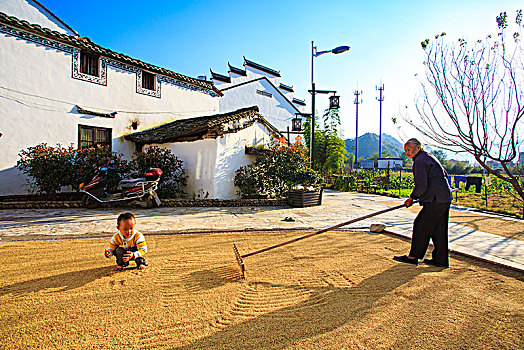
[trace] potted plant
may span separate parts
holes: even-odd
[[[287,145],[281,141],[281,145],[276,143],[269,146],[265,151],[258,154],[255,162],[237,170],[235,178],[235,184],[238,188],[238,194],[244,198],[256,198],[257,196],[278,197],[282,198],[287,196],[288,200],[291,193],[290,205],[297,206],[321,205],[321,194],[320,187],[321,179],[319,175],[309,167],[308,162],[307,150],[302,144],[298,143]],[[316,199],[307,199],[313,195]],[[293,197],[296,193],[298,197]]]
[[[303,188],[302,186],[297,186],[296,188],[288,191],[288,202],[291,206],[296,207],[305,207],[321,205],[322,203],[322,199],[323,189],[316,190],[314,187]]]

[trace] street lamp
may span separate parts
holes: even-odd
[[[330,103],[329,108],[330,110],[335,109],[339,109],[340,107],[339,100],[340,96],[335,96],[337,95],[333,94],[334,95],[329,97]]]
[[[295,117],[291,119],[291,131],[288,126],[286,131],[280,131],[283,133],[287,133],[288,146],[290,143],[290,134],[299,134],[299,136],[295,137],[295,141],[300,140],[302,140],[302,137],[300,137],[300,134],[304,134],[302,122],[302,118],[298,118],[301,117],[309,117],[309,114],[305,113],[295,113]]]
[[[294,116],[296,117],[292,119],[292,131],[302,132],[302,119],[297,116]]]
[[[314,41],[312,41],[311,71],[311,79],[312,87],[311,91],[312,97],[312,103],[311,124],[310,133],[311,131],[310,140],[310,166],[313,167],[314,143],[314,138],[315,116],[315,96],[319,91],[315,90],[314,75],[314,58],[326,53],[340,54],[349,50],[351,48],[348,46],[340,46],[335,48],[331,50],[321,51],[317,51],[317,47],[314,45]],[[338,105],[338,95],[336,101]]]

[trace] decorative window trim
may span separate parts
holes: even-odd
[[[143,71],[141,70],[137,70],[136,73],[136,92],[140,94],[141,94],[158,98],[161,98],[161,85],[158,74],[155,74],[155,81],[156,89],[154,90],[150,90],[142,87],[142,75]]]
[[[25,40],[39,44],[48,47],[65,52],[71,53],[73,52],[73,48],[67,45],[50,40],[36,35],[31,33],[16,29],[0,24],[0,32]]]
[[[111,66],[116,68],[138,73],[141,69],[129,66],[126,64],[101,56],[100,59],[100,77],[93,77],[79,72],[80,60],[80,52],[81,50],[37,35],[0,24],[0,32],[31,42],[64,52],[72,53],[72,78],[97,84],[107,86],[107,66]],[[219,94],[212,90],[200,87],[165,76],[156,73],[157,91],[153,92],[160,99],[160,82],[168,83],[184,90],[194,91],[206,94],[212,97],[219,97]]]
[[[158,76],[157,74],[157,81],[166,83],[177,86],[179,88],[185,90],[195,91],[207,94],[211,96],[212,97],[219,97],[219,95],[215,92],[214,91],[198,87],[195,86],[184,82],[179,81],[169,77],[163,76]]]
[[[94,76],[86,74],[80,72],[80,58],[81,50],[77,49],[73,49],[72,62],[72,78],[93,83],[100,85],[107,86],[107,59],[103,57],[100,57],[100,67],[99,71],[100,75],[98,76]]]

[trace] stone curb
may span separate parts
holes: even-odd
[[[168,199],[162,201],[161,207],[248,207],[271,206],[281,206],[285,207],[289,206],[286,199],[246,199],[224,200],[215,199],[203,200],[176,200]],[[81,201],[5,201],[0,203],[0,210],[13,209],[45,209],[68,208],[80,208],[84,207]],[[116,205],[102,204],[101,207],[125,207],[125,205]]]

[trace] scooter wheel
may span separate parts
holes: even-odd
[[[82,199],[82,203],[83,207],[90,209],[93,209],[98,207],[98,202],[86,194]]]

